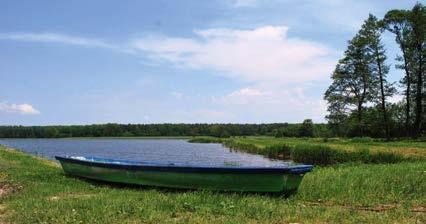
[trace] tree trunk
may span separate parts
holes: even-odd
[[[386,97],[384,92],[383,77],[381,63],[380,61],[378,49],[376,47],[375,51],[376,55],[376,60],[378,67],[378,71],[380,82],[381,100],[381,105],[385,127],[385,131],[386,139],[389,140],[390,138],[389,127],[389,123],[388,123],[385,98]]]
[[[362,102],[359,102],[358,104],[357,113],[358,111],[357,118],[358,118],[359,130],[358,130],[361,137],[362,137],[364,133],[363,132],[362,117]]]
[[[406,106],[405,110],[406,116],[405,126],[406,130],[405,129],[407,138],[408,137],[411,136],[410,117],[410,87],[411,89],[410,75],[408,63],[408,59],[406,51],[406,48],[403,42],[402,41],[400,34],[398,35],[397,36],[399,44],[400,42],[400,47],[403,54],[404,66],[404,68],[406,75],[407,86],[406,91]]]
[[[423,77],[423,72],[422,59],[423,61],[422,52],[422,46],[421,41],[417,46],[418,60],[418,64],[416,90],[416,108],[415,129],[415,136],[416,138],[420,136],[421,134],[422,126],[421,128],[422,122],[422,97]]]

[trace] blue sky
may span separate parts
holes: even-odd
[[[316,122],[325,122],[326,104],[322,99],[324,91],[331,82],[329,78],[336,61],[341,57],[347,42],[357,31],[369,12],[381,18],[390,8],[411,8],[416,1],[386,0],[377,1],[355,0],[280,1],[276,0],[170,1],[163,0],[149,1],[107,1],[103,0],[79,1],[0,1],[0,125],[34,125],[115,123],[223,123],[299,122],[306,118],[311,118]],[[391,60],[398,52],[391,35],[386,34],[383,38]],[[396,81],[402,76],[401,72],[391,69],[389,80]],[[388,60],[392,67],[395,62]]]

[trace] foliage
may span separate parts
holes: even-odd
[[[339,60],[331,77],[333,81],[325,93],[324,98],[328,103],[328,114],[325,118],[328,120],[331,133],[336,136],[357,136],[386,137],[389,141],[390,137],[420,137],[425,130],[424,119],[424,109],[426,101],[424,95],[425,80],[426,30],[426,7],[418,3],[410,10],[389,10],[381,21],[370,14],[358,32],[349,42],[343,58]],[[401,51],[402,55],[397,57],[397,61],[402,62],[395,67],[404,70],[405,75],[400,82],[405,89],[404,93],[405,97],[404,102],[390,103],[386,100],[396,92],[394,84],[387,81],[387,75],[389,71],[389,66],[386,62],[387,57],[384,45],[381,40],[381,34],[386,30],[395,35],[395,40]],[[401,111],[400,107],[405,107]]]
[[[314,127],[313,123],[311,119],[305,119],[300,127],[299,132],[299,136],[302,137],[314,137]]]
[[[280,129],[286,127],[299,127],[300,124],[277,123],[265,124],[120,124],[108,123],[110,124],[90,125],[53,126],[0,126],[0,138],[55,138],[78,137],[126,137],[149,136],[210,136],[221,137],[238,136],[261,135],[274,135]],[[323,123],[316,126],[323,126]]]

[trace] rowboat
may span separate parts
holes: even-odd
[[[253,166],[249,167],[227,166],[190,166],[182,164],[167,164],[149,163],[136,161],[112,159],[93,157],[71,156],[56,156],[55,158],[60,162],[65,173],[74,176],[82,177],[97,180],[120,183],[186,189],[204,189],[230,191],[253,192],[275,192],[292,193],[296,191],[305,173],[311,171],[313,165],[292,165],[276,167],[261,167]]]

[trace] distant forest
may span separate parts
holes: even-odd
[[[350,40],[342,58],[338,62],[331,76],[332,82],[324,94],[324,98],[328,104],[327,124],[313,124],[312,120],[307,119],[300,124],[277,123],[273,124],[127,124],[80,125],[74,126],[35,126],[31,127],[19,126],[0,126],[0,138],[44,138],[69,137],[164,136],[215,136],[219,137],[261,135],[270,135],[278,137],[351,137],[364,136],[389,139],[394,138],[416,138],[425,136],[426,119],[425,115],[426,105],[426,7],[418,2],[411,10],[389,10],[382,19],[370,14],[354,37]],[[386,48],[382,40],[383,33],[391,34],[395,40],[394,44],[399,48],[399,54],[395,59],[397,63],[392,66],[402,71],[403,75],[398,83],[389,82],[387,76],[390,70]],[[398,102],[390,102],[391,97],[402,95],[403,99]]]
[[[190,137],[193,136],[209,136],[220,137],[243,136],[263,136],[286,137],[319,137],[323,138],[340,137],[360,137],[357,135],[337,135],[330,125],[324,123],[314,124],[311,119],[307,119],[300,123],[291,123],[249,124],[119,124],[111,123],[107,124],[52,126],[0,126],[0,138],[60,138],[83,137],[159,137],[163,136],[167,137],[180,136]],[[367,137],[372,137],[379,138],[384,136],[376,135],[370,135]],[[394,137],[401,137],[396,129]],[[376,134],[382,132],[380,129]]]
[[[276,123],[270,124],[112,124],[90,125],[54,126],[0,126],[0,138],[53,138],[76,137],[120,137],[157,136],[212,136],[219,137],[242,136],[267,135],[282,137],[286,136],[291,137],[306,137],[323,136],[327,131],[327,124],[318,124],[314,125],[311,120],[307,119],[301,124]]]

